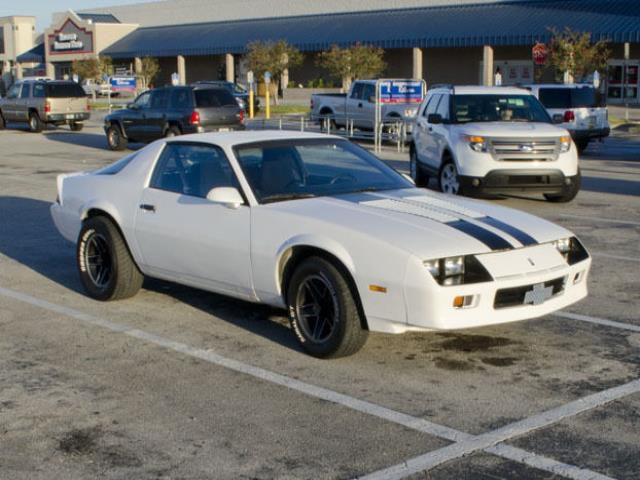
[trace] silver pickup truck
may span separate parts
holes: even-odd
[[[414,80],[391,80],[387,81],[367,80],[358,80],[353,82],[348,94],[314,94],[311,98],[311,119],[315,121],[329,121],[334,128],[349,126],[352,121],[354,128],[372,130],[375,124],[376,114],[376,97],[381,102],[381,122],[390,123],[397,121],[413,122],[417,110],[422,100],[423,94],[422,82]],[[385,89],[397,91],[393,82],[399,85],[405,85],[419,86],[420,92],[405,98],[388,95]]]

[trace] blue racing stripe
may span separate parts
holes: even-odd
[[[481,218],[477,218],[476,220],[487,224],[506,233],[515,238],[521,243],[525,246],[536,245],[539,243],[534,238],[525,232],[511,225],[505,223],[495,218],[491,217],[483,217]]]
[[[452,222],[448,222],[445,224],[464,233],[471,236],[486,245],[493,250],[498,250],[513,249],[514,247],[510,242],[496,234],[482,227],[464,220],[459,220]]]

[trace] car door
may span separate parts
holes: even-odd
[[[428,130],[427,117],[429,105],[437,95],[428,95],[425,99],[416,116],[415,127],[413,134],[413,141],[419,160],[426,158],[426,142],[428,139]]]
[[[142,141],[146,140],[143,122],[144,122],[143,116],[145,116],[148,109],[151,96],[151,91],[148,91],[141,94],[127,109],[122,111],[122,126],[127,137]]]
[[[358,115],[359,127],[370,130],[374,129],[375,117],[375,102],[370,100],[375,97],[375,85],[372,83],[366,83],[363,87],[360,101],[358,104]]]
[[[440,115],[442,118],[442,123],[431,125],[432,129],[430,133],[430,145],[431,153],[430,158],[433,162],[431,165],[439,170],[441,164],[443,152],[447,145],[448,131],[451,117],[450,110],[450,100],[451,98],[449,94],[442,94],[436,109],[435,113]]]
[[[356,82],[353,86],[351,93],[346,100],[345,109],[345,113],[346,123],[353,121],[354,128],[362,128],[362,115],[361,111],[363,107],[362,102],[362,97],[364,86],[363,82]]]
[[[22,87],[22,83],[17,83],[12,85],[7,93],[7,96],[2,109],[3,111],[3,115],[6,121],[16,121],[16,103],[20,94]]]
[[[29,105],[31,94],[31,84],[26,82],[22,84],[19,97],[16,99],[15,106],[15,119],[22,122],[27,122],[29,118]]]
[[[198,287],[245,298],[253,298],[250,255],[250,209],[246,204],[235,209],[206,200],[207,193],[214,187],[240,187],[222,148],[209,144],[173,141],[165,146],[157,162],[149,184],[143,191],[135,223],[135,236],[145,270],[152,275]]]
[[[440,161],[436,138],[436,125],[428,122],[429,115],[437,113],[440,104],[445,96],[444,94],[435,94],[426,108],[423,116],[424,120],[421,122],[422,152],[421,158],[426,166],[431,170],[437,170],[440,165]]]
[[[149,141],[164,137],[164,131],[168,121],[167,119],[169,104],[170,89],[157,89],[152,92],[149,104],[149,108],[143,111],[143,117],[142,121],[143,125],[145,138]]]

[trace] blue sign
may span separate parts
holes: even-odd
[[[381,103],[419,103],[424,99],[423,83],[420,81],[391,80],[389,81],[380,82],[380,99]]]
[[[127,77],[112,77],[110,81],[111,87],[112,92],[135,92],[136,88],[136,78],[129,76]]]

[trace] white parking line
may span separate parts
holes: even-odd
[[[635,258],[623,256],[614,255],[596,252],[590,252],[594,255],[593,256],[612,259],[617,260],[619,260],[627,262],[640,262],[640,258]]]
[[[530,419],[515,423],[516,433],[506,436],[501,440],[499,434],[495,441],[490,436],[496,432],[510,431],[508,426],[486,434],[476,436],[399,412],[365,401],[281,375],[267,370],[224,357],[208,350],[200,349],[153,334],[104,319],[67,307],[49,302],[20,292],[0,287],[0,295],[115,332],[120,333],[241,373],[288,388],[312,397],[318,398],[424,433],[457,443],[391,468],[403,475],[387,477],[389,468],[364,478],[401,478],[406,475],[411,465],[420,466],[418,471],[425,470],[423,458],[427,458],[436,465],[453,459],[475,450],[481,449],[504,458],[533,466],[539,469],[579,480],[595,479],[604,480],[609,478],[594,472],[569,465],[513,447],[495,444],[517,435],[517,425]],[[491,438],[488,442],[484,438]]]
[[[551,315],[555,316],[568,319],[581,321],[604,326],[636,332],[640,332],[640,326],[636,325],[613,321],[596,317],[567,312],[556,312]]]
[[[560,214],[561,217],[577,219],[584,220],[591,220],[601,222],[605,222],[618,224],[629,225],[640,226],[640,222],[631,221],[627,220],[619,220],[610,218],[596,217],[578,215],[568,214]]]
[[[400,464],[363,476],[360,480],[398,480],[417,473],[428,470],[447,462],[480,450],[485,450],[498,444],[533,431],[550,425],[584,412],[604,405],[610,402],[629,395],[640,392],[640,380],[635,380],[626,384],[600,392],[508,425],[490,432],[473,437],[468,439],[408,460]],[[579,476],[580,480],[585,480],[593,477]]]

